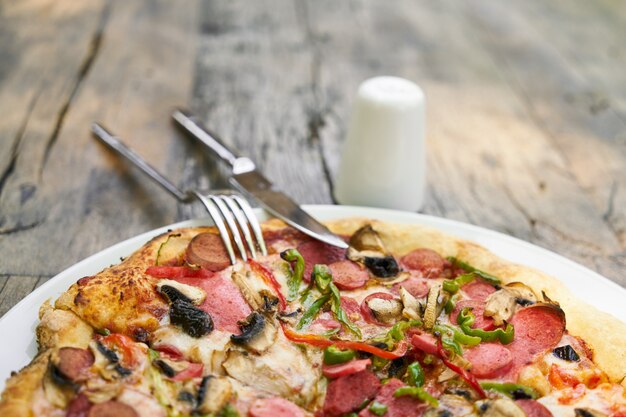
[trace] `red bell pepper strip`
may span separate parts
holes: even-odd
[[[194,378],[202,376],[203,368],[203,364],[195,363],[189,363],[189,367],[179,372],[173,377],[171,379],[174,381],[183,381]]]
[[[442,342],[438,338],[437,345],[438,355],[447,367],[456,373],[472,387],[478,394],[482,399],[487,398],[486,394],[480,384],[476,379],[474,375],[470,374],[467,370],[451,362],[448,358],[448,353],[443,348]]]
[[[187,266],[152,266],[147,268],[145,273],[156,278],[211,278],[215,276],[214,272],[204,269],[205,268],[194,269]]]
[[[115,347],[116,349],[122,356],[121,361],[123,365],[129,367],[133,367],[136,363],[136,359],[134,353],[134,342],[129,337],[119,333],[114,333],[100,339],[101,343],[109,347]]]
[[[341,349],[351,349],[370,353],[376,356],[386,359],[396,359],[404,356],[408,349],[408,343],[405,341],[400,341],[396,349],[390,352],[362,342],[337,340],[331,340],[319,335],[309,334],[301,334],[290,329],[283,323],[281,323],[282,328],[285,335],[288,339],[296,343],[304,343],[318,347],[323,348],[333,345]]]
[[[164,356],[170,359],[175,360],[179,360],[183,358],[183,353],[176,347],[172,345],[166,344],[162,345],[157,346],[159,347],[154,347],[154,351],[155,350],[159,352]]]
[[[253,259],[249,259],[248,262],[254,272],[260,275],[266,283],[272,287],[278,297],[281,311],[286,308],[286,301],[281,291],[281,287],[271,271],[266,267]]]

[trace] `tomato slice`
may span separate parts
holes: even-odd
[[[171,379],[175,381],[183,381],[194,378],[201,377],[203,370],[203,364],[195,363],[189,363],[189,367],[179,372],[173,377]]]
[[[168,358],[174,360],[179,360],[183,358],[183,354],[179,349],[172,345],[165,344],[163,345],[159,345],[158,347],[154,347],[154,351],[155,350],[161,353]]]

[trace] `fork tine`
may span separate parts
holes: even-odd
[[[246,242],[252,258],[257,260],[256,248],[249,229],[249,225],[245,215],[231,196],[222,195],[221,198],[226,204],[234,215],[235,218],[239,226],[239,229],[243,232],[244,238]]]
[[[247,254],[244,246],[242,240],[240,232],[236,224],[232,214],[228,208],[223,201],[221,196],[209,195],[209,199],[215,203],[221,213],[227,224],[233,238],[240,253],[242,259],[245,263],[247,260]]]
[[[256,216],[248,202],[243,198],[237,195],[233,195],[232,197],[239,205],[243,211],[250,225],[251,226],[259,247],[263,256],[267,256],[267,251],[264,239],[262,233],[261,228]]]
[[[209,213],[219,231],[220,235],[225,246],[227,250],[232,265],[236,264],[236,259],[234,251],[231,242],[230,236],[227,229],[219,210],[214,203],[205,196],[198,192],[194,190],[192,192],[203,204]]]

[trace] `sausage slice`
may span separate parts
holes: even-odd
[[[226,248],[220,236],[213,233],[200,233],[193,238],[189,244],[186,251],[186,258],[187,262],[194,265],[198,265],[213,272],[221,271],[230,265],[230,259]]]

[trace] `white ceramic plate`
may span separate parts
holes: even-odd
[[[375,218],[380,220],[401,223],[415,223],[427,225],[456,236],[477,242],[503,258],[541,270],[560,279],[579,297],[626,322],[626,289],[594,272],[580,265],[554,253],[518,239],[493,231],[455,221],[413,213],[381,209],[346,206],[319,206],[302,206],[317,219],[324,220],[355,216]],[[0,319],[0,334],[4,339],[0,346],[0,391],[4,389],[5,380],[9,377],[11,371],[17,370],[31,361],[37,351],[35,336],[35,328],[38,322],[38,310],[41,304],[50,298],[55,299],[79,278],[97,273],[105,267],[119,262],[120,257],[127,256],[147,242],[151,238],[172,228],[197,226],[211,224],[209,219],[185,221],[150,231],[117,244],[86,259],[63,271],[23,299]],[[255,210],[260,219],[266,219],[267,215],[260,210]]]

